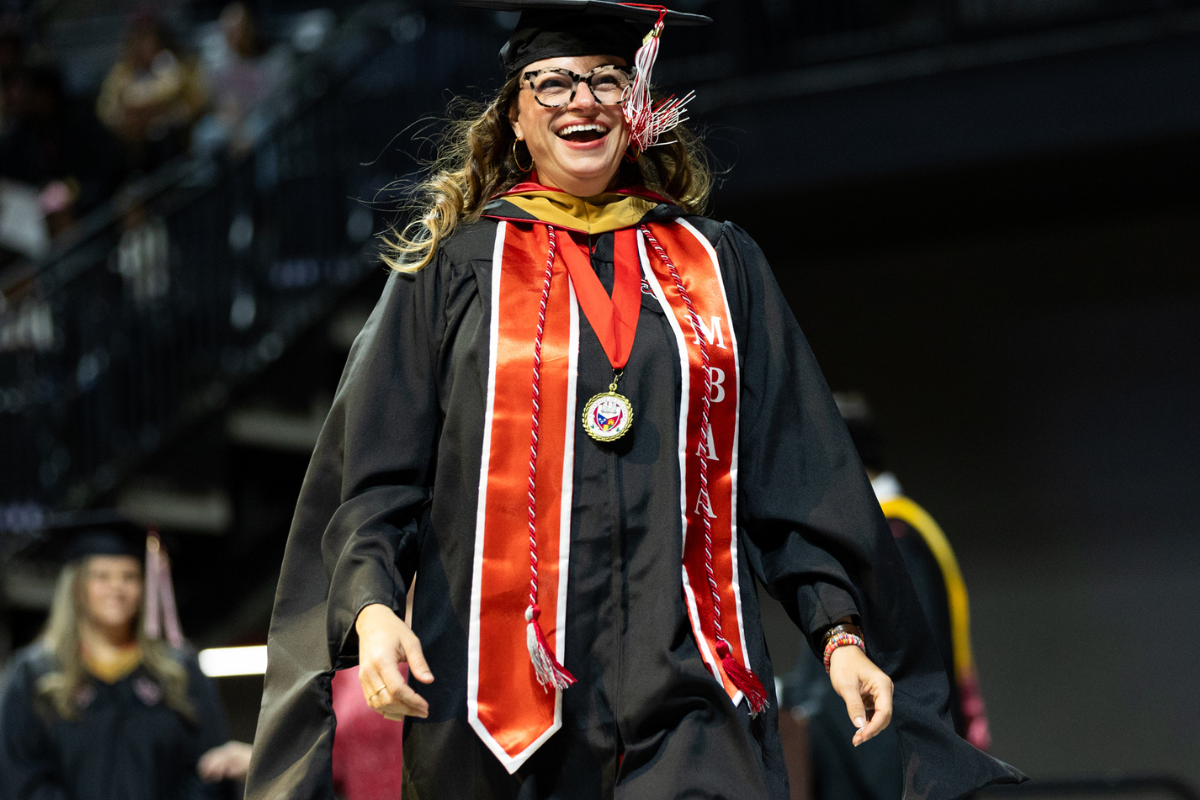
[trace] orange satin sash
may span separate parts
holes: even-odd
[[[683,220],[670,224],[655,224],[648,226],[677,267],[699,321],[701,329],[697,332],[669,269],[652,249],[642,244],[643,266],[647,279],[671,321],[680,353],[681,373],[689,377],[682,389],[681,405],[688,411],[680,414],[678,439],[682,490],[681,509],[684,534],[683,579],[690,620],[701,652],[714,675],[719,677],[735,705],[742,695],[726,673],[717,654],[713,590],[705,574],[705,528],[702,514],[709,513],[715,581],[722,605],[722,631],[738,662],[751,669],[745,649],[737,561],[736,496],[740,389],[740,364],[726,296],[716,256],[707,239]],[[706,339],[712,377],[709,430],[701,431],[701,402],[705,384],[699,337]],[[698,461],[707,458],[709,509],[701,501]]]
[[[498,224],[491,288],[491,326],[488,392],[477,521],[468,678],[468,718],[486,744],[512,772],[561,725],[560,695],[544,690],[536,680],[526,644],[525,610],[528,604],[530,569],[527,506],[534,342],[548,241],[545,225]],[[548,642],[562,661],[564,650],[565,596],[558,587],[565,578],[569,546],[574,437],[576,423],[575,400],[578,342],[578,311],[565,266],[559,257],[555,262],[546,313],[546,334],[542,344],[541,399],[537,505],[541,626]]]
[[[489,369],[476,531],[468,657],[468,721],[509,772],[514,772],[562,725],[561,690],[540,686],[527,649],[525,613],[530,595],[530,542],[527,517],[534,342],[550,240],[544,223],[499,222],[492,261]],[[696,464],[707,457],[714,578],[723,608],[723,632],[737,660],[749,670],[743,638],[737,564],[736,489],[739,382],[737,348],[716,256],[707,240],[683,220],[649,225],[675,263],[702,324],[695,332],[675,283],[658,258],[647,254],[643,234],[629,229],[616,232],[624,245],[617,252],[636,252],[641,272],[665,310],[674,330],[685,380],[679,417],[680,510],[684,536],[682,579],[689,615],[698,646],[710,668],[736,704],[742,696],[723,671],[714,628],[714,602],[705,573],[703,521]],[[542,342],[536,496],[538,598],[542,631],[552,652],[563,662],[568,624],[566,607],[575,435],[580,419],[576,391],[580,307],[573,276],[582,264],[591,272],[586,251],[559,228]],[[709,431],[700,431],[700,397],[705,384],[698,335],[707,339],[712,379]],[[618,309],[611,320],[615,344],[633,338]]]

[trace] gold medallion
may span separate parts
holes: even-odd
[[[596,441],[611,442],[623,437],[631,427],[633,416],[632,405],[628,398],[616,392],[615,379],[608,391],[594,396],[586,403],[583,414],[583,426],[588,435]]]

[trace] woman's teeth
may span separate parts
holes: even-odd
[[[593,141],[603,137],[610,131],[607,127],[596,123],[584,123],[566,126],[558,131],[557,135],[561,138],[571,141],[582,142]]]

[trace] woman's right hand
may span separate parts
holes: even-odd
[[[408,662],[410,672],[417,680],[427,684],[433,682],[434,678],[428,667],[419,641],[408,625],[384,604],[371,604],[361,609],[355,624],[359,639],[360,682],[368,705],[388,719],[400,720],[405,716],[428,717],[428,702],[409,687],[399,670],[399,663]]]

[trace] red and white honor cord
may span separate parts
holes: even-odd
[[[756,675],[737,661],[728,642],[722,634],[722,602],[713,566],[711,508],[708,487],[708,458],[702,455],[699,459],[699,492],[704,528],[705,556],[704,567],[713,603],[713,622],[718,654],[726,673],[737,688],[746,695],[752,716],[762,712],[768,704],[766,692]],[[687,310],[691,326],[700,345],[704,376],[704,389],[701,408],[700,436],[706,436],[709,427],[712,379],[707,341],[701,327],[699,318],[677,269],[664,249],[646,225],[642,225],[640,229],[660,259],[667,267]]]
[[[538,449],[540,406],[540,376],[542,341],[544,336],[546,313],[557,246],[554,228],[548,225],[549,247],[539,308],[534,350],[532,397],[532,424],[527,499],[531,573],[529,603],[525,615],[527,626],[527,646],[537,679],[544,688],[566,689],[577,680],[559,663],[550,648],[539,623],[540,611],[538,604],[538,568],[536,513],[536,469]]]

